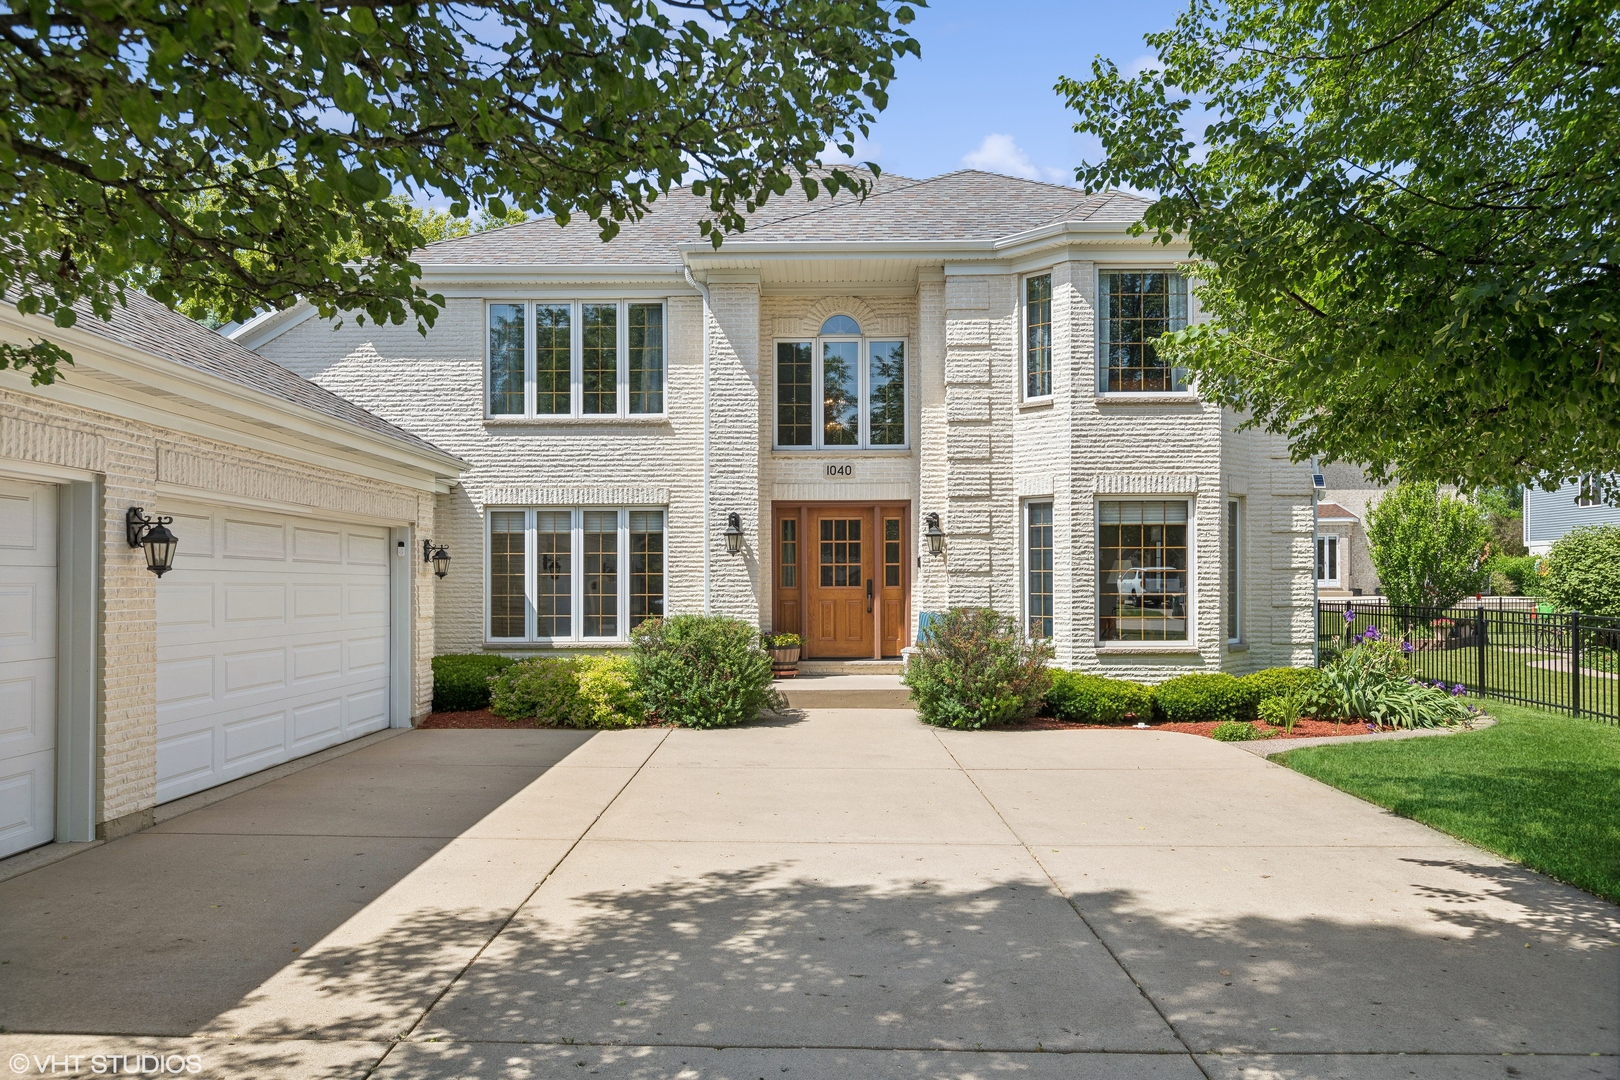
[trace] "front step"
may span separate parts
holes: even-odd
[[[894,673],[871,673],[869,668],[865,674],[802,675],[795,678],[776,680],[773,685],[786,699],[789,707],[796,709],[856,709],[865,708],[898,709],[911,708],[910,692]]]
[[[845,675],[902,674],[905,662],[897,659],[874,660],[868,659],[811,659],[799,661],[798,667],[800,674],[806,676]]]

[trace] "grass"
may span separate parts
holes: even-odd
[[[1271,758],[1320,781],[1620,904],[1620,726],[1493,702],[1485,705],[1500,723],[1483,731],[1445,737],[1303,748]]]

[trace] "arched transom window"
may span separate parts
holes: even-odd
[[[903,448],[908,445],[907,422],[906,341],[865,337],[857,320],[846,314],[835,314],[824,321],[817,337],[809,340],[788,340],[776,342],[776,446],[784,448]]]

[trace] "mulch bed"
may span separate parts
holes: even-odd
[[[531,720],[510,720],[496,715],[486,710],[432,713],[418,726],[427,729],[531,729],[536,726]]]
[[[1217,722],[1152,723],[1145,729],[1135,728],[1132,724],[1106,725],[1074,723],[1048,717],[1037,717],[1022,724],[998,726],[995,730],[1143,730],[1176,732],[1211,737]],[[1371,730],[1365,724],[1349,723],[1338,724],[1328,721],[1301,719],[1295,723],[1291,736],[1279,728],[1272,728],[1264,724],[1256,724],[1262,732],[1275,732],[1271,737],[1278,739],[1294,739],[1341,735],[1345,736],[1371,734]]]

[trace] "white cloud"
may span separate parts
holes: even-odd
[[[993,133],[985,136],[977,148],[962,157],[962,164],[969,168],[1062,185],[1071,181],[1071,174],[1066,170],[1037,164],[1017,144],[1011,135]]]
[[[881,144],[857,136],[853,145],[854,153],[853,157],[845,155],[835,144],[829,141],[825,145],[819,160],[826,165],[832,165],[871,162],[880,163],[883,149]]]
[[[1130,78],[1134,78],[1149,71],[1159,70],[1161,66],[1157,54],[1143,54],[1131,61],[1124,69],[1124,74]]]

